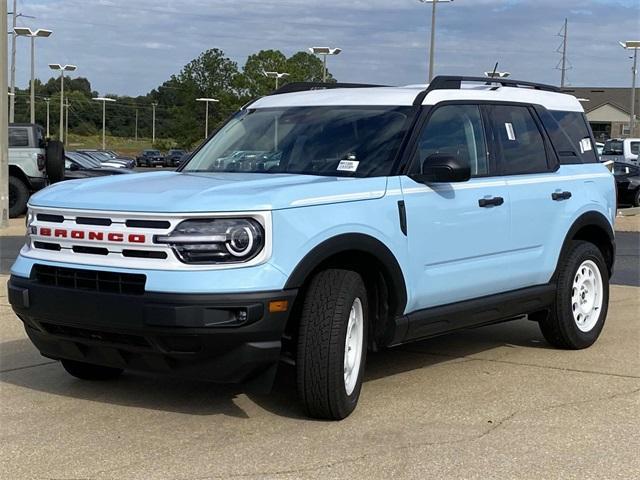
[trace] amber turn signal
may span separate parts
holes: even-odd
[[[286,300],[280,300],[278,301],[270,301],[269,304],[269,313],[286,312],[288,309],[288,301]]]

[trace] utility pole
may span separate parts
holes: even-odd
[[[46,137],[49,138],[50,136],[50,99],[48,96],[47,98],[43,98],[46,103]]]
[[[152,105],[152,147],[155,143],[156,129],[155,130],[156,111],[156,107],[158,104],[157,102],[153,102]]]
[[[636,100],[636,88],[637,66],[638,49],[640,49],[640,40],[633,41],[619,42],[620,45],[626,50],[633,50],[634,52],[633,58],[632,75],[631,102],[630,114],[629,129],[629,134],[632,138],[635,133],[634,131],[636,123],[636,117],[635,119],[636,110],[635,106]]]
[[[436,4],[439,3],[451,2],[454,0],[418,0],[422,3],[432,3],[432,7],[430,40],[429,63],[429,73],[428,80],[430,83],[433,78],[434,74],[435,50],[435,41],[436,19]]]
[[[16,39],[17,35],[15,31],[17,16],[17,0],[13,0],[12,23],[12,28],[11,33],[12,37],[11,54],[10,88],[11,95],[9,100],[10,104],[9,109],[9,122],[13,123],[15,116],[15,81],[16,59]],[[2,38],[6,38],[5,34]]]
[[[135,140],[137,143],[138,139],[138,108],[136,108],[135,113]]]
[[[571,68],[567,66],[568,61],[567,56],[568,34],[568,20],[566,17],[564,23],[562,30],[558,34],[562,39],[561,45],[557,48],[556,52],[560,53],[562,57],[559,64],[555,68],[561,71],[561,78],[560,87],[564,89],[566,82],[566,72]]]
[[[14,95],[7,95],[7,40],[8,36],[6,19],[7,13],[7,2],[4,0],[0,0],[0,18],[3,20],[0,23],[0,127],[0,228],[7,227],[9,218],[9,191],[8,152],[8,111],[7,104],[9,98],[13,99]],[[15,0],[14,1],[14,16],[15,14]]]

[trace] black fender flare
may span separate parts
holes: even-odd
[[[384,270],[383,274],[391,291],[395,293],[396,304],[394,314],[401,315],[404,311],[407,301],[407,291],[403,272],[395,256],[387,246],[377,239],[369,235],[358,233],[349,233],[335,236],[328,239],[319,244],[310,251],[299,261],[286,282],[285,289],[292,288],[301,288],[312,273],[324,262],[335,255],[351,251],[356,251],[373,256],[379,261]]]
[[[605,232],[608,238],[611,250],[610,255],[610,259],[605,258],[608,262],[608,266],[610,277],[613,273],[613,267],[615,260],[615,233],[610,223],[602,213],[595,211],[589,211],[579,216],[573,223],[565,236],[557,263],[561,260],[566,253],[572,240],[581,229],[585,227],[594,227]],[[557,265],[553,277],[555,279],[557,275]]]

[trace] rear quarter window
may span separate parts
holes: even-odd
[[[630,142],[630,153],[634,155],[638,155],[640,151],[640,142]]]
[[[592,139],[592,133],[586,118],[582,112],[559,111],[549,111],[550,115],[555,121],[558,126],[549,125],[545,124],[560,158],[561,163],[596,163],[599,161],[596,149]],[[575,155],[568,155],[568,144]],[[570,161],[571,156],[581,161]],[[553,133],[550,131],[558,129],[561,130]]]
[[[29,133],[28,128],[16,127],[10,127],[8,132],[9,142],[9,147],[29,147]]]

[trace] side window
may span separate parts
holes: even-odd
[[[505,106],[492,106],[492,119],[495,138],[502,155],[502,171],[504,175],[511,175],[546,172],[550,170],[548,164],[544,139],[529,109],[524,106]]]
[[[28,128],[12,127],[9,130],[9,147],[29,147],[29,135]]]
[[[630,142],[630,153],[634,155],[638,155],[640,151],[640,142],[634,141],[635,142]]]
[[[575,146],[576,152],[581,158],[583,163],[597,163],[598,161],[596,150],[591,140],[591,133],[587,122],[583,113],[579,112],[561,111],[552,111],[550,112],[561,128]]]
[[[472,105],[447,105],[438,108],[433,112],[422,132],[418,144],[418,149],[413,163],[421,170],[425,160],[433,154],[447,154],[455,157],[464,164],[469,164],[472,177],[489,175],[487,156],[487,150],[481,114],[478,106]]]

